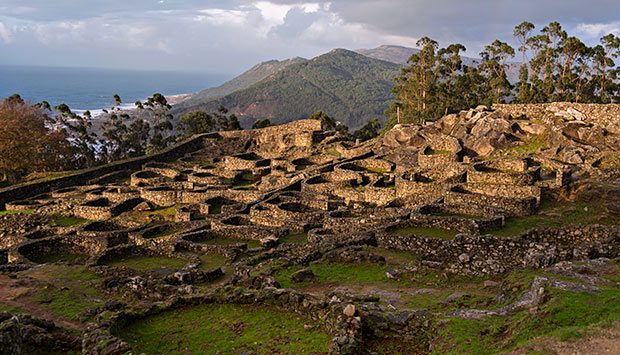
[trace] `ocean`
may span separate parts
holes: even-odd
[[[46,100],[53,106],[63,103],[67,104],[73,111],[81,113],[88,109],[95,115],[102,109],[111,107],[113,94],[118,94],[121,98],[125,107],[134,107],[134,103],[138,100],[142,101],[158,92],[166,96],[177,95],[191,93],[219,85],[233,77],[227,74],[156,71],[123,70],[113,69],[44,67],[0,65],[0,98],[5,98],[16,93],[33,104]]]

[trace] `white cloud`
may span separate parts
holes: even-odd
[[[338,15],[331,13],[315,22],[303,32],[300,39],[313,42],[323,42],[332,43],[337,46],[353,43],[356,47],[363,46],[372,46],[386,44],[391,44],[415,47],[417,39],[412,37],[395,35],[383,33],[365,24],[347,22]]]
[[[620,22],[612,22],[614,23],[600,24],[579,24],[576,29],[578,33],[590,39],[597,39],[605,35],[612,33],[616,35],[620,35]]]
[[[239,10],[213,9],[205,9],[199,11],[202,15],[195,16],[195,21],[202,22],[208,22],[214,25],[220,26],[237,25],[243,25],[247,20],[248,16],[248,12]]]
[[[1,38],[6,44],[10,44],[12,41],[12,31],[3,24],[5,23],[0,22],[0,40]]]
[[[275,4],[270,2],[264,1],[260,1],[253,4],[253,6],[259,10],[265,21],[267,29],[283,24],[287,13],[294,7],[290,5],[285,5]]]

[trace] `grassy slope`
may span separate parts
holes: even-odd
[[[239,354],[243,353],[270,354],[326,353],[332,337],[318,329],[304,329],[304,320],[294,314],[261,307],[222,304],[224,305],[204,305],[171,312],[165,312],[134,323],[124,331],[123,337],[134,346],[135,353],[164,354],[182,354],[186,353],[197,354]]]

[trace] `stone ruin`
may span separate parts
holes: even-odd
[[[547,268],[565,261],[620,257],[620,228],[616,225],[571,225],[531,229],[506,238],[492,234],[509,219],[535,215],[543,198],[568,190],[573,182],[590,176],[618,181],[620,144],[617,106],[605,106],[601,119],[591,105],[496,105],[450,115],[427,125],[398,125],[382,137],[356,145],[336,133],[322,131],[320,121],[306,120],[258,130],[222,132],[197,136],[164,153],[119,165],[106,166],[55,181],[0,190],[0,199],[5,209],[21,213],[0,215],[0,273],[36,268],[46,256],[57,254],[84,255],[82,263],[106,278],[107,292],[132,294],[159,305],[120,310],[107,318],[97,318],[82,332],[81,350],[83,354],[120,354],[131,350],[117,331],[129,322],[184,305],[211,303],[270,304],[309,317],[333,334],[332,353],[360,353],[369,339],[399,335],[410,336],[433,328],[433,315],[427,311],[386,308],[374,298],[339,294],[328,299],[280,287],[270,271],[260,270],[266,261],[279,260],[286,266],[332,260],[381,262],[382,257],[364,251],[364,245],[400,251],[414,256],[418,267],[427,267],[438,272],[470,276],[489,276],[524,267]],[[147,273],[108,264],[112,261],[136,256],[158,256],[180,259],[186,264],[181,269]],[[227,267],[201,268],[202,255],[216,255],[226,260]],[[415,233],[424,227],[454,232],[454,237],[448,239]],[[611,191],[607,214],[618,217],[620,193]],[[219,286],[205,293],[196,293],[192,285],[224,279]],[[48,222],[60,216],[84,222],[73,227]],[[19,318],[14,323],[15,331],[27,338],[29,323]],[[299,245],[287,242],[288,236],[306,234],[308,239]],[[0,349],[12,349],[8,343],[0,337]],[[538,145],[527,143],[541,137],[545,140]]]

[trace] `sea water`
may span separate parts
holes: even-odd
[[[0,98],[5,98],[16,93],[33,104],[45,100],[53,106],[65,103],[74,111],[79,113],[89,110],[95,114],[102,109],[111,107],[113,102],[113,95],[117,94],[121,97],[124,107],[133,107],[136,101],[142,101],[156,93],[160,93],[166,96],[192,93],[211,87],[217,86],[230,79],[233,75],[213,73],[201,73],[158,71],[121,70],[117,69],[43,67],[0,65]]]

